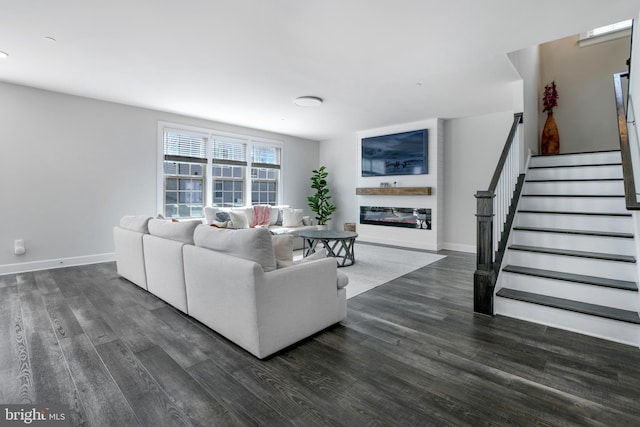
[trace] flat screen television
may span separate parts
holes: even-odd
[[[401,175],[419,175],[428,173],[428,161],[427,157],[428,149],[428,129],[419,130],[366,138],[361,139],[362,147],[362,177]]]

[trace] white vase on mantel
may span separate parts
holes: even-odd
[[[318,224],[317,226],[317,230],[328,230],[328,225],[326,224]]]

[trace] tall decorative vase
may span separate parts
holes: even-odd
[[[550,154],[559,154],[560,145],[558,129],[555,120],[553,116],[553,112],[548,112],[548,116],[545,123],[542,133],[541,144],[541,154],[545,155]]]

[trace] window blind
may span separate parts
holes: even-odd
[[[206,163],[206,145],[207,137],[180,132],[170,131],[164,131],[164,150],[165,160],[183,162],[187,162]]]

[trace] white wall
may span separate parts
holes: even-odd
[[[157,122],[164,121],[252,135],[283,141],[284,198],[282,203],[304,208],[310,214],[305,198],[310,195],[309,180],[310,171],[318,167],[319,143],[311,141],[156,111],[132,107],[4,83],[0,83],[0,139],[2,146],[0,161],[0,193],[2,197],[2,220],[0,224],[0,274],[63,265],[113,259],[112,228],[124,214],[156,214],[156,170]],[[27,252],[19,257],[13,253],[13,239],[24,239]]]
[[[513,52],[508,55],[515,68],[523,80],[523,106],[524,120],[522,125],[525,148],[525,152],[530,149],[533,154],[538,154],[539,150],[540,136],[539,112],[540,64],[540,51],[539,46],[532,47]]]
[[[446,190],[444,201],[444,218],[443,223],[445,248],[459,251],[475,252],[476,244],[476,200],[474,196],[478,190],[487,190],[513,121],[513,112],[503,112],[494,114],[449,120],[445,121],[444,168],[444,179]]]
[[[332,203],[338,207],[328,224],[331,229],[338,230],[343,230],[344,223],[358,223],[359,219],[356,213],[356,198],[355,193],[357,173],[357,149],[359,141],[356,133],[342,135],[331,140],[322,141],[320,145],[319,163],[326,166],[329,174],[328,181]]]
[[[554,110],[554,117],[558,126],[560,138],[560,153],[619,149],[619,142],[612,74],[627,70],[626,64],[630,51],[630,38],[626,37],[580,48],[577,43],[578,35],[540,45],[541,79],[539,93],[539,131],[543,127],[547,114],[542,112],[542,98],[545,85],[555,80],[559,96],[559,105]]]

